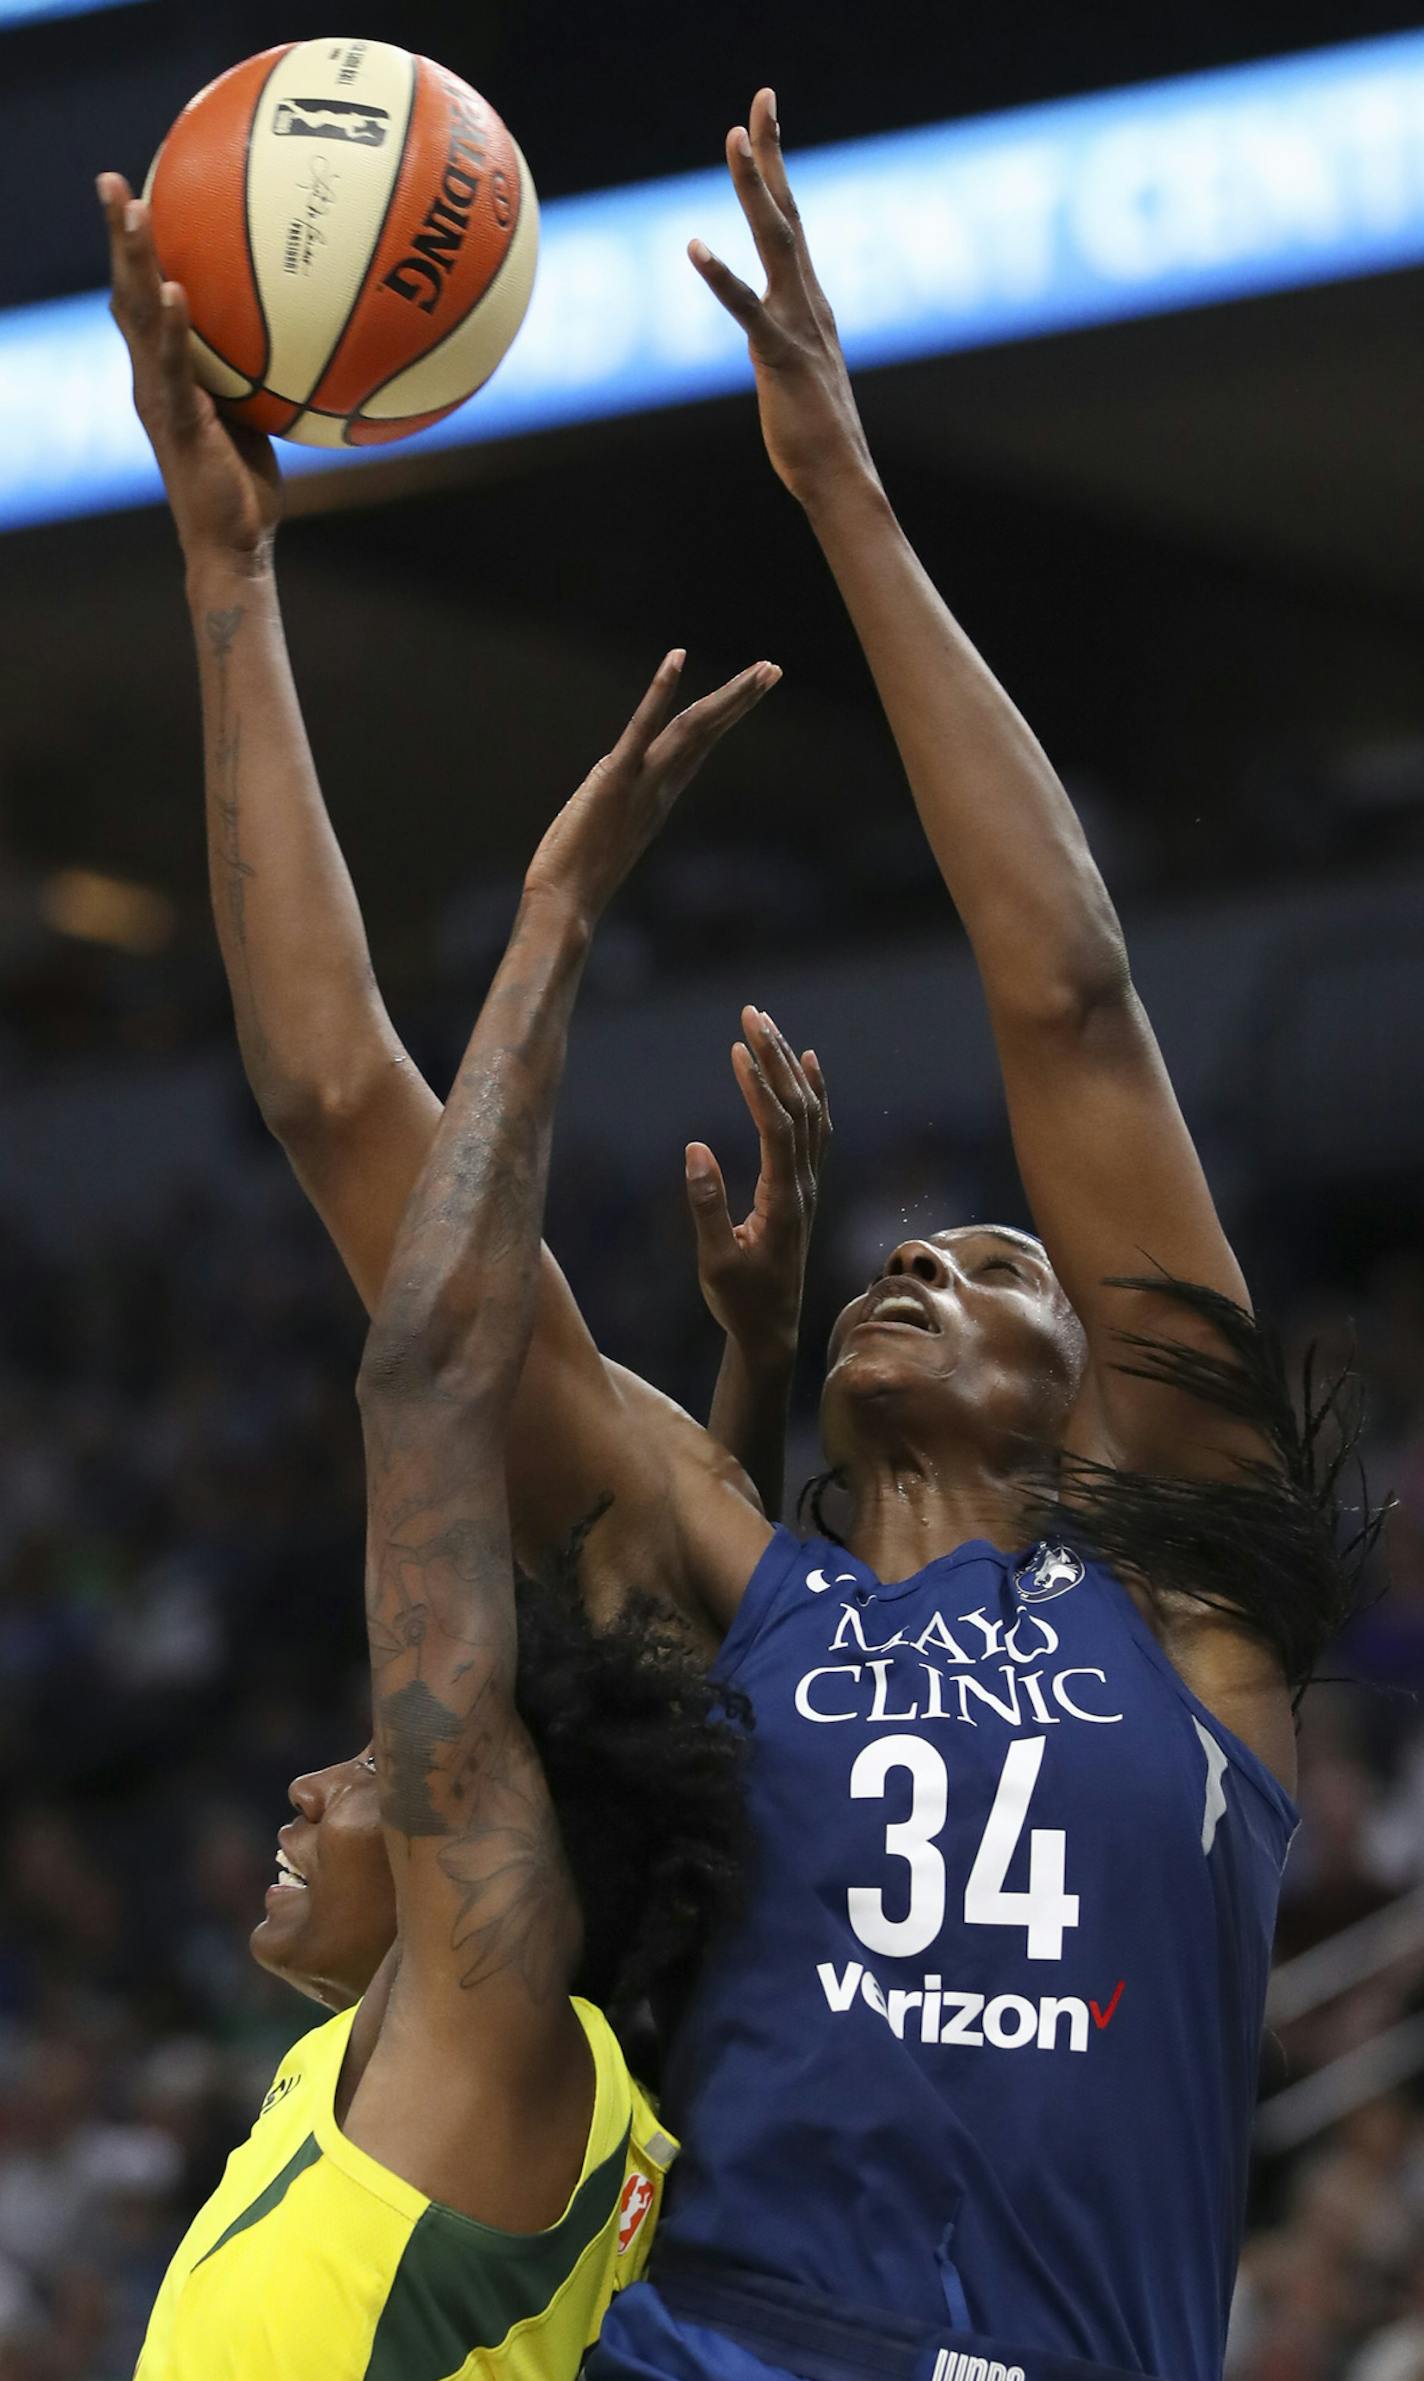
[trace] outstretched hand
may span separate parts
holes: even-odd
[[[697,1238],[700,1288],[713,1318],[746,1352],[769,1360],[794,1354],[821,1167],[832,1129],[825,1081],[814,1050],[798,1057],[768,1014],[749,1006],[741,1013],[746,1040],[733,1045],[733,1068],[760,1140],[760,1170],[751,1210],[741,1224],[732,1225],[721,1168],[705,1143],[690,1143],[686,1154],[687,1192]]]
[[[726,153],[733,184],[768,281],[761,298],[700,240],[690,242],[688,254],[705,283],[747,334],[767,454],[783,483],[801,502],[811,502],[827,482],[850,470],[874,473],[830,306],[820,285],[785,169],[774,92],[763,88],[753,100],[748,127],[736,127],[727,136]]]
[[[599,761],[547,830],[525,875],[525,896],[555,896],[592,926],[667,818],[676,801],[728,729],[748,714],[781,678],[780,668],[768,662],[755,663],[712,693],[673,715],[686,653],[677,648],[666,656],[614,749]]]
[[[224,424],[210,394],[197,382],[193,364],[188,303],[181,285],[161,278],[153,242],[150,211],[119,174],[105,173],[96,184],[108,227],[112,287],[111,310],[130,353],[135,406],[160,468],[184,553],[190,565],[209,556],[254,566],[266,556],[282,512],[281,478],[269,441],[253,430]]]

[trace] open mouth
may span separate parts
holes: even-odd
[[[935,1331],[938,1327],[924,1300],[911,1291],[900,1289],[878,1300],[869,1313],[861,1319],[872,1324],[898,1324],[929,1332]]]
[[[279,1845],[276,1856],[277,1875],[272,1889],[287,1888],[308,1890],[308,1882]]]

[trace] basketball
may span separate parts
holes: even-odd
[[[160,270],[187,289],[198,375],[228,417],[282,438],[323,446],[363,446],[405,438],[450,414],[490,377],[515,337],[528,305],[538,250],[538,205],[532,181],[517,143],[489,104],[463,81],[426,58],[377,41],[314,39],[272,47],[218,76],[183,109],[156,155],[146,185]]]

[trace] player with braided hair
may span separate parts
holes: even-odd
[[[665,2104],[688,2142],[647,2281],[621,2299],[589,2365],[594,2381],[1088,2381],[1126,2375],[1218,2381],[1244,2208],[1249,2138],[1278,1883],[1295,1822],[1293,1705],[1346,1610],[1369,1519],[1343,1553],[1334,1500],[1352,1423],[1338,1394],[1294,1409],[1276,1340],[1256,1319],[1130,973],[1121,928],[1067,796],[1034,736],[938,596],[895,517],[873,462],[783,159],[774,95],[764,89],[727,143],[728,167],[767,278],[760,296],[698,241],[691,261],[748,338],[767,455],[819,541],[872,671],[930,845],[971,942],[987,999],[1023,1188],[1040,1236],[985,1222],[905,1239],[835,1324],[822,1403],[822,1435],[845,1513],[835,1537],[722,1527],[729,1627],[718,1671],[752,1702],[753,1886],[746,1915],[709,1962],[675,2042]],[[934,1019],[918,1018],[924,1068],[940,1063]]]

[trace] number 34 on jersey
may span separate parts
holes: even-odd
[[[899,1735],[880,1740],[862,1749],[851,1770],[850,1793],[855,1800],[903,1799],[902,1776],[911,1780],[909,1815],[885,1826],[886,1859],[902,1865],[885,1884],[852,1886],[847,1897],[852,1932],[868,1951],[889,1957],[914,1959],[939,1942],[950,1914],[951,1881],[940,1842],[949,1812],[950,1770],[938,1749],[918,1736]],[[964,1884],[957,1917],[967,1926],[1020,1929],[1026,1958],[1050,1963],[1063,1958],[1065,1936],[1080,1923],[1079,1897],[1067,1889],[1066,1830],[1029,1828],[1027,1883],[1012,1890],[1006,1881],[1025,1832],[1045,1749],[1045,1738],[1016,1739],[1007,1749],[987,1820]],[[911,2024],[921,2040],[960,2047],[1087,2049],[1090,2025],[1104,2031],[1116,2013],[1124,1987],[1120,1980],[1106,2005],[1072,1996],[986,1995],[947,1988],[939,1975],[927,1975],[919,1991],[884,1990],[862,1963],[851,1961],[842,1972],[825,1962],[818,1971],[831,2012],[842,2014],[862,1999],[902,2038]]]

